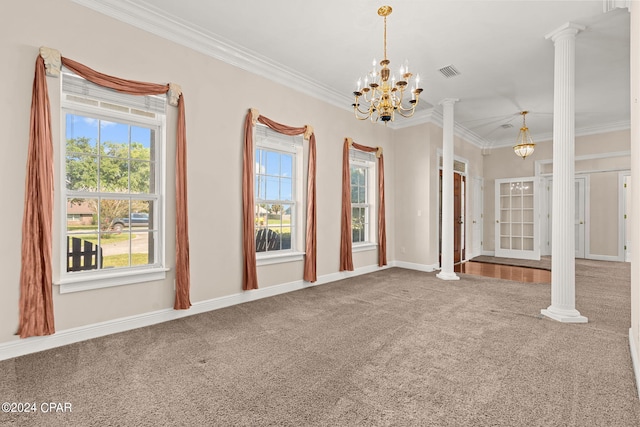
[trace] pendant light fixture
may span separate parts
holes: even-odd
[[[535,145],[528,129],[525,118],[529,111],[522,111],[520,114],[522,115],[523,123],[517,138],[516,143],[513,147],[515,154],[519,156],[523,159],[530,155],[534,152]]]

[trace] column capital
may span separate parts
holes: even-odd
[[[445,98],[440,101],[439,100],[439,105],[453,105],[454,103],[459,101],[459,99],[457,98]]]
[[[585,30],[586,26],[570,22],[567,22],[556,29],[545,35],[545,39],[551,39],[554,43],[559,38],[565,36],[569,36],[574,37],[581,31]]]

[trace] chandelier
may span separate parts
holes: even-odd
[[[376,62],[374,58],[372,70],[365,75],[364,84],[360,78],[357,83],[357,90],[353,92],[355,99],[353,106],[356,118],[360,120],[369,119],[373,122],[381,121],[386,123],[393,120],[396,112],[404,117],[412,117],[419,102],[419,95],[424,90],[418,87],[420,78],[417,74],[410,89],[411,99],[403,106],[403,99],[405,91],[413,76],[408,70],[408,61],[399,69],[400,80],[396,81],[395,75],[391,76],[389,67],[390,62],[387,58],[387,16],[391,14],[392,10],[391,6],[383,6],[378,9],[378,15],[384,17],[384,59],[379,63],[381,68],[376,71]],[[364,109],[360,108],[362,100]]]
[[[523,120],[523,124],[521,128],[516,141],[516,145],[513,147],[515,154],[519,156],[523,159],[532,154],[535,148],[535,144],[530,134],[527,125],[526,127],[525,117],[528,111],[522,111],[521,113]]]

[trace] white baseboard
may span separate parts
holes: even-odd
[[[629,341],[632,364],[636,382],[636,386],[639,397],[640,395],[640,361],[637,354],[638,348],[636,345],[634,337],[632,327],[629,330]]]
[[[495,256],[495,251],[489,251],[483,250],[481,253],[482,255],[487,256]]]
[[[332,282],[389,268],[395,266],[395,262],[391,262],[389,266],[381,267],[375,265],[362,267],[350,272],[339,272],[320,276],[315,283],[305,282],[301,280],[267,287],[194,303],[189,310],[175,310],[170,308],[69,329],[59,331],[52,335],[40,337],[32,337],[0,343],[0,360],[4,360],[103,336],[139,328],[231,306],[243,303]]]
[[[439,269],[439,265],[435,264],[433,265],[429,265],[413,263],[401,261],[393,261],[393,265],[397,267],[413,270],[427,272],[432,272]]]

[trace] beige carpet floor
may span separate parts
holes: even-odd
[[[264,426],[640,426],[640,408],[629,352],[630,296],[628,263],[589,262],[577,268],[577,308],[590,319],[588,324],[560,324],[538,314],[550,304],[550,285],[522,283],[465,275],[459,281],[445,282],[431,274],[395,268],[207,313],[0,362],[0,399],[7,401],[72,403],[73,413],[47,414],[0,414],[0,425],[23,426]]]

